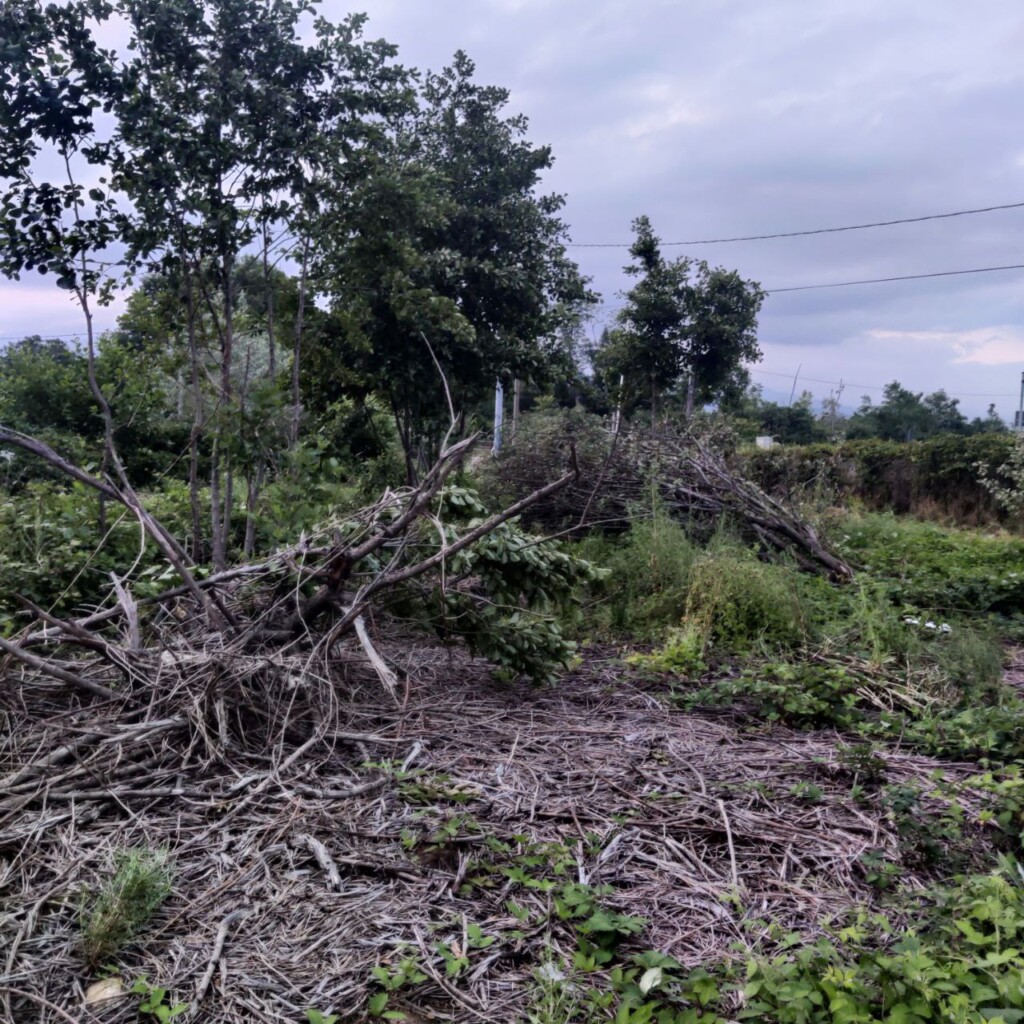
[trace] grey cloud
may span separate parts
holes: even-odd
[[[1017,129],[1024,100],[1024,9],[1014,0],[993,0],[972,9],[958,0],[839,0],[813,5],[803,0],[703,0],[364,0],[371,35],[397,42],[403,63],[437,69],[460,47],[476,60],[480,79],[509,87],[514,110],[529,115],[533,140],[552,144],[556,160],[546,186],[569,195],[565,215],[576,241],[628,241],[631,218],[647,212],[664,240],[767,233],[919,215],[1024,200],[1024,144]],[[1016,366],[954,364],[952,348],[937,341],[871,341],[869,332],[962,332],[1024,322],[1024,272],[772,296],[760,320],[766,370],[791,373],[801,361],[833,368],[825,375],[881,383],[898,375],[911,388],[1004,392]],[[1024,262],[1023,210],[817,238],[692,248],[685,250],[775,287]],[[625,249],[573,249],[611,310],[622,287]],[[326,0],[321,13],[336,20],[348,12],[340,0]],[[964,408],[982,412],[987,400],[964,399]]]

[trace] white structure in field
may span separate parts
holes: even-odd
[[[761,449],[771,449],[774,445],[774,440],[772,436],[766,435],[756,436],[755,440],[756,446]]]

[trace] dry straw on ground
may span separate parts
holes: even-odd
[[[88,1008],[78,922],[80,899],[108,877],[115,850],[141,846],[167,849],[174,872],[173,896],[119,963],[128,980],[143,974],[193,1006],[188,1019],[199,1021],[304,1021],[309,1006],[358,1020],[371,988],[371,969],[415,953],[431,978],[395,1001],[413,1020],[510,1021],[522,1018],[536,967],[548,956],[571,958],[574,939],[566,925],[549,919],[551,894],[521,888],[495,870],[485,887],[462,888],[491,867],[515,862],[492,848],[497,838],[516,851],[537,843],[569,850],[568,880],[611,885],[610,906],[650,921],[632,949],[656,948],[691,964],[730,954],[732,944],[756,939],[745,922],[761,918],[806,931],[853,901],[873,898],[856,861],[868,848],[896,849],[897,839],[885,819],[849,801],[849,777],[836,755],[839,738],[829,734],[744,734],[732,716],[679,713],[664,701],[660,686],[628,679],[613,652],[591,651],[579,669],[551,689],[501,685],[462,652],[378,635],[376,645],[402,681],[392,699],[360,652],[247,658],[184,646],[145,668],[147,698],[134,704],[69,699],[65,686],[9,664],[2,693],[5,776],[0,814],[0,888],[3,898],[0,1018],[13,1021],[136,1021],[138,998],[127,996]],[[447,979],[436,943],[463,945],[471,922],[500,941],[470,954],[470,967]],[[890,782],[925,778],[935,766],[926,759],[890,752],[885,765]],[[821,803],[803,804],[789,791],[808,779],[823,790]],[[510,897],[532,913],[525,927],[507,910]]]

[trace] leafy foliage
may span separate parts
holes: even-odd
[[[690,405],[698,395],[702,405],[731,385],[743,362],[761,358],[755,335],[758,313],[765,294],[756,283],[742,280],[736,272],[685,259],[665,260],[648,218],[642,215],[633,222],[635,239],[630,251],[634,261],[624,270],[639,280],[625,295],[625,303],[618,315],[618,327],[606,337],[593,358],[598,371],[617,393],[617,401],[629,411],[646,396],[653,407],[659,393],[673,388],[684,375],[689,381]],[[616,377],[623,381],[621,388],[616,385]]]
[[[602,580],[607,571],[562,550],[557,542],[539,540],[523,532],[514,522],[507,522],[453,559],[450,570],[454,578],[473,582],[470,587],[449,587],[442,591],[443,607],[436,627],[464,638],[473,650],[513,677],[524,674],[538,680],[548,679],[557,667],[568,667],[576,646],[565,638],[554,613],[571,614],[583,586]],[[445,527],[451,540],[458,530],[471,530],[482,521],[485,510],[474,491],[450,486],[445,493],[446,505],[464,525]]]
[[[992,1021],[1016,1022],[1024,1018],[1024,992],[1019,981],[1024,972],[1020,938],[1024,933],[1024,890],[1017,863],[1005,859],[992,875],[967,877],[962,885],[939,894],[935,907],[925,910],[925,925],[918,931],[896,932],[884,917],[861,915],[833,936],[805,946],[796,934],[785,937],[784,951],[769,959],[751,961],[747,970],[741,1019],[771,1020],[780,1024],[813,1024],[831,1022],[858,1024],[882,1020],[911,1024],[933,1021],[975,1022]]]
[[[913,512],[932,517],[942,516],[959,523],[972,524],[989,521],[1000,515],[992,496],[979,479],[979,463],[984,466],[983,475],[1005,487],[1012,482],[1000,472],[1012,449],[1012,439],[1006,434],[988,433],[970,437],[942,436],[906,443],[873,439],[745,451],[739,459],[745,473],[766,490],[789,501],[799,501],[809,493],[828,494],[832,504],[855,498],[871,508],[887,510],[900,514]]]

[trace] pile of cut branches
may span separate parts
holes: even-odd
[[[380,790],[389,777],[355,770],[371,750],[387,752],[399,739],[378,734],[372,722],[355,727],[346,686],[353,679],[374,679],[386,707],[409,698],[409,662],[380,654],[378,637],[395,628],[396,612],[490,655],[511,669],[542,675],[573,651],[552,622],[532,609],[535,589],[551,600],[593,572],[589,565],[517,530],[514,517],[575,479],[575,466],[498,513],[488,514],[472,492],[450,484],[450,477],[475,442],[472,437],[445,447],[438,461],[414,487],[386,491],[379,501],[332,523],[269,557],[206,577],[128,486],[93,477],[34,440],[7,431],[4,439],[31,451],[135,513],[143,531],[166,553],[181,581],[154,597],[133,596],[130,578],[112,578],[109,604],[76,617],[60,616],[25,599],[26,626],[0,642],[0,883],[8,916],[0,918],[0,943],[6,950],[6,969],[0,962],[0,1020],[38,1020],[44,992],[67,992],[66,979],[46,978],[49,964],[87,961],[72,907],[66,907],[57,941],[38,934],[40,909],[51,900],[67,901],[66,877],[99,878],[129,844],[140,839],[132,825],[158,809],[159,826],[144,844],[224,857],[234,829],[255,819],[279,824],[294,801],[314,801],[322,808]],[[82,838],[57,851],[40,836],[67,827]],[[194,990],[197,1007],[210,984],[212,972]],[[163,827],[173,820],[189,837],[171,836]],[[10,902],[19,885],[32,899]],[[89,905],[76,881],[77,901]],[[27,981],[41,971],[43,985]]]
[[[592,421],[570,415],[563,421],[548,424],[531,434],[523,433],[516,445],[497,462],[492,471],[498,492],[509,498],[534,491],[538,482],[556,465],[563,449],[573,444],[583,471],[579,480],[533,505],[524,519],[551,532],[561,530],[579,535],[595,527],[610,530],[625,530],[641,509],[650,508],[653,499],[684,524],[712,529],[725,517],[769,553],[789,553],[806,570],[824,573],[836,580],[852,579],[853,569],[819,537],[812,525],[736,471],[716,446],[694,434],[635,430],[611,433]]]

